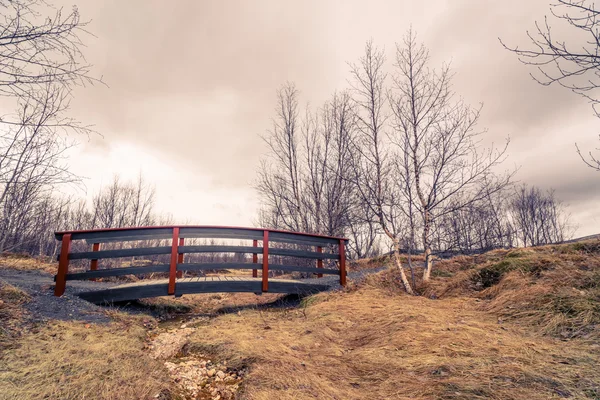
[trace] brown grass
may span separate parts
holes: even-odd
[[[181,354],[205,354],[217,361],[226,361],[229,368],[248,370],[240,397],[246,399],[503,399],[600,398],[600,317],[600,241],[530,249],[498,250],[480,256],[458,257],[437,263],[434,282],[420,288],[423,297],[409,297],[401,291],[394,269],[370,276],[364,283],[339,293],[325,293],[303,299],[299,306],[268,307],[277,295],[229,294],[207,294],[145,301],[148,307],[170,316],[203,317],[186,325],[195,329]],[[0,399],[18,398],[103,399],[151,398],[161,392],[161,399],[179,399],[161,362],[151,360],[144,349],[147,317],[134,317],[113,309],[111,324],[52,323],[19,338],[17,347],[0,352]],[[18,307],[24,299],[9,287],[3,297],[16,299],[11,307]],[[387,260],[375,260],[359,262],[357,268],[376,268]],[[180,327],[178,319],[170,328]]]
[[[252,365],[245,384],[244,399],[412,399],[549,399],[569,395],[583,399],[599,393],[600,372],[597,368],[599,347],[578,341],[564,342],[534,334],[514,325],[499,323],[495,317],[478,310],[476,300],[454,299],[438,301],[404,295],[373,287],[365,287],[355,291],[338,294],[323,294],[306,299],[304,308],[268,311],[252,309],[220,316],[209,324],[199,326],[191,341],[203,349],[215,348],[235,363]]]
[[[0,349],[10,346],[22,332],[23,319],[25,312],[22,307],[25,302],[29,301],[30,297],[27,293],[5,282],[0,280]]]
[[[103,325],[74,322],[62,322],[38,323],[24,310],[23,305],[30,300],[30,296],[21,290],[0,280],[0,399],[115,399],[154,399],[155,395],[163,393],[163,399],[172,398],[173,389],[167,378],[168,374],[162,364],[150,358],[144,348],[149,317],[128,315],[113,309],[107,312],[114,321]]]
[[[151,359],[143,349],[146,333],[144,327],[130,322],[116,321],[106,325],[93,325],[78,323],[57,322],[49,324],[32,333],[25,335],[20,339],[16,348],[9,349],[1,354],[0,383],[0,399],[136,399],[153,399],[162,392],[165,398],[172,398],[169,394],[172,389],[167,379],[168,373],[160,362]]]
[[[28,270],[35,270],[44,271],[55,275],[57,271],[57,263],[47,259],[41,259],[22,254],[6,253],[0,253],[0,268],[7,268],[25,271]]]
[[[503,319],[527,326],[535,326],[540,333],[569,338],[574,337],[593,340],[600,340],[600,241],[596,240],[587,242],[522,249],[494,251],[475,258],[465,258],[462,263],[452,260],[440,263],[436,268],[449,271],[452,275],[448,278],[437,279],[424,289],[425,295],[429,297],[444,298],[468,296],[483,300],[478,309],[491,312]]]
[[[384,265],[391,265],[394,261],[392,260],[390,255],[384,255],[373,258],[367,259],[361,259],[349,262],[348,269],[350,271],[357,271],[364,270],[375,269],[379,268]],[[424,256],[418,254],[416,255],[411,255],[411,259],[413,263],[420,264],[424,263]],[[404,266],[406,266],[408,258],[407,254],[402,254],[400,258]]]

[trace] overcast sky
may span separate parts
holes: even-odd
[[[126,178],[135,177],[140,171],[156,185],[157,211],[172,214],[177,221],[225,225],[253,225],[258,202],[252,186],[259,160],[266,150],[259,136],[270,128],[279,85],[292,80],[302,92],[301,101],[318,106],[336,90],[347,88],[348,64],[360,58],[367,40],[372,39],[391,56],[395,42],[399,42],[411,25],[431,52],[434,66],[452,60],[455,91],[472,105],[484,103],[481,126],[487,128],[486,142],[500,142],[509,135],[511,139],[507,168],[519,166],[517,180],[556,190],[558,197],[568,204],[580,235],[600,232],[600,175],[585,167],[575,152],[575,141],[585,148],[597,146],[600,123],[584,100],[560,87],[541,87],[529,77],[530,68],[519,63],[513,54],[502,49],[497,37],[512,45],[527,45],[526,30],[548,13],[548,0],[513,0],[497,1],[464,0],[415,2],[407,0],[373,1],[140,1],[105,1],[81,0],[76,2],[83,18],[91,20],[88,30],[96,36],[86,38],[86,57],[107,84],[78,89],[72,105],[73,114],[103,135],[82,143],[71,156],[73,170],[85,176],[88,196],[110,180],[116,171]],[[61,2],[68,9],[75,0]]]

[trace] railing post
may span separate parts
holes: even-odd
[[[269,234],[269,230],[264,230],[263,235],[263,258],[262,263],[263,261],[262,270],[262,292],[268,292],[268,276],[269,272],[268,267],[268,260]]]
[[[184,254],[179,252],[177,262],[178,264],[182,264],[184,261]],[[182,278],[183,276],[183,270],[178,270],[177,273],[177,278]],[[184,238],[179,238],[179,246],[184,246]]]
[[[253,253],[252,259],[254,264],[258,263],[258,253]],[[256,268],[255,267],[252,271],[252,277],[256,278],[257,276],[257,272],[258,272]],[[253,247],[258,247],[258,240],[253,240]]]
[[[179,233],[179,227],[174,227],[173,229],[172,244],[170,264],[169,280],[168,287],[168,295],[175,295],[175,284],[177,272],[178,249]]]
[[[339,241],[339,258],[340,281],[340,285],[345,287],[346,285],[346,263],[345,244],[345,240],[341,239]]]
[[[317,262],[317,268],[323,268],[323,261],[322,259],[318,259]],[[320,253],[324,252],[323,251],[322,247],[320,246],[317,247],[317,252]],[[318,279],[323,277],[323,274],[317,274]]]
[[[90,270],[95,271],[97,270],[98,264],[98,259],[92,259],[90,263]],[[100,243],[94,243],[93,246],[92,251],[95,252],[100,250]],[[96,278],[92,278],[89,280],[93,281],[96,281]]]
[[[69,256],[71,241],[71,234],[69,233],[63,235],[62,239],[61,248],[61,252],[59,258],[59,262],[54,294],[56,296],[61,296],[64,294],[66,285],[66,275],[68,272]]]

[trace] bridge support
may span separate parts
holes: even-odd
[[[175,295],[175,285],[177,270],[178,253],[179,231],[179,227],[173,227],[171,255],[169,275],[168,292],[169,295]]]
[[[54,291],[55,296],[61,296],[64,294],[66,285],[66,276],[68,272],[69,259],[69,255],[71,243],[71,233],[63,234],[61,246],[61,252],[59,258],[59,262],[58,271],[56,276],[55,293]]]
[[[323,261],[322,259],[318,259],[317,262],[317,268],[322,269],[323,267]],[[322,254],[323,250],[321,246],[318,246],[317,248],[317,252]],[[323,276],[323,274],[317,274],[317,278],[322,278]]]
[[[268,292],[268,278],[269,270],[268,266],[269,244],[269,230],[264,230],[263,235],[263,250],[262,281],[262,292]]]
[[[92,271],[96,271],[98,267],[98,259],[92,259],[90,263],[90,270]],[[93,247],[91,251],[96,252],[100,250],[100,243],[93,243]],[[92,281],[96,281],[96,279],[94,278],[89,279]]]
[[[345,244],[345,240],[341,239],[340,238],[339,245],[339,261],[340,281],[340,285],[344,287],[346,286],[346,265]]]

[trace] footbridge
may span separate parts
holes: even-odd
[[[68,280],[87,280],[132,275],[138,277],[137,281],[79,293],[80,297],[95,303],[114,302],[161,296],[180,296],[185,294],[227,292],[278,293],[304,294],[327,290],[329,286],[325,279],[320,284],[318,279],[303,280],[291,278],[297,275],[322,277],[326,275],[337,275],[342,286],[346,284],[346,247],[347,239],[313,234],[268,229],[210,226],[155,226],[145,227],[69,231],[55,232],[56,239],[61,242],[54,294],[61,297],[65,291]]]

